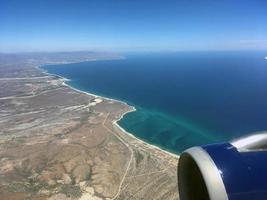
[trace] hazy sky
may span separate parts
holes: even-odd
[[[228,49],[232,50],[239,49],[267,49],[267,0],[0,0],[0,52],[30,51],[85,50],[115,50],[122,51],[151,50],[193,50]]]

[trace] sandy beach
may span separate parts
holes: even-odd
[[[160,148],[155,145],[150,144],[138,138],[131,133],[128,132],[120,126],[117,122],[119,121],[128,113],[136,111],[136,108],[133,106],[128,105],[127,103],[122,101],[110,98],[97,95],[89,92],[83,91],[72,86],[67,83],[71,81],[71,80],[66,78],[59,75],[50,73],[42,69],[42,66],[37,66],[38,69],[42,71],[46,74],[50,76],[54,76],[59,77],[63,80],[63,83],[62,84],[76,91],[87,95],[92,96],[96,98],[110,100],[115,102],[119,102],[128,106],[129,108],[130,106],[130,110],[123,113],[120,118],[114,121],[113,122],[114,125],[118,127],[121,131],[130,136],[136,140],[142,145],[144,145],[148,147],[153,150],[161,151],[165,153],[178,159],[179,157],[179,155],[169,152]],[[74,63],[67,63],[69,64],[76,64]],[[93,60],[91,61],[95,61],[97,60]],[[65,64],[67,64],[66,63],[62,63]]]

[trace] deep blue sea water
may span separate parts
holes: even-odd
[[[100,95],[124,101],[136,107],[137,111],[125,115],[119,123],[125,130],[146,141],[172,152],[178,153],[191,146],[214,142],[226,141],[256,131],[267,130],[267,62],[265,52],[247,52],[187,52],[165,53],[147,53],[126,55],[124,60],[95,61],[75,64],[51,65],[42,67],[49,72],[71,79],[69,84],[79,89]]]

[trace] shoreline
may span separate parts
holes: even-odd
[[[132,133],[128,132],[117,123],[119,121],[124,117],[124,115],[130,112],[134,112],[136,110],[131,110],[133,111],[128,111],[122,114],[122,116],[117,120],[113,121],[113,124],[118,127],[121,131],[128,135],[139,142],[143,143],[149,147],[149,148],[158,150],[163,152],[167,154],[176,158],[179,158],[179,155],[169,152],[168,151],[161,148],[155,145],[151,144],[150,144],[147,142],[133,135]]]
[[[86,95],[95,97],[96,98],[106,99],[107,100],[119,102],[126,105],[132,109],[130,110],[125,112],[116,120],[112,122],[112,124],[119,128],[121,131],[131,137],[144,145],[145,145],[152,149],[155,149],[162,152],[167,154],[175,158],[179,158],[179,155],[174,153],[172,153],[157,146],[149,143],[137,137],[133,134],[127,131],[117,123],[119,121],[128,113],[136,111],[136,108],[133,106],[131,106],[126,102],[119,100],[106,97],[97,95],[92,93],[88,92],[75,88],[67,83],[68,82],[72,80],[56,74],[50,73],[40,67],[45,66],[47,65],[45,64],[43,65],[36,66],[36,68],[40,70],[44,73],[50,76],[57,77],[59,77],[64,82],[61,84],[77,92],[82,93]],[[72,64],[79,63],[81,62],[75,62],[71,63],[67,63],[67,64]],[[88,61],[81,61],[84,62],[90,62]],[[49,65],[55,65],[53,64],[46,64]],[[93,60],[91,61],[95,61],[97,60]],[[66,64],[66,63],[62,63],[62,64]],[[57,63],[55,64],[56,66],[57,64]],[[59,66],[60,64],[60,63],[58,64]]]

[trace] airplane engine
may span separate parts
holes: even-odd
[[[228,143],[221,143],[190,148],[181,154],[178,165],[178,187],[180,200],[267,200],[267,133],[263,133],[261,134],[256,134]]]

